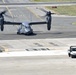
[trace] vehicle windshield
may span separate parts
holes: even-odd
[[[76,51],[76,48],[73,48],[72,51]]]

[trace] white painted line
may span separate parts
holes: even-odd
[[[56,50],[58,51],[25,51],[13,52],[6,52],[0,53],[0,57],[15,57],[28,56],[44,56],[57,55],[67,55],[67,51],[62,51],[58,50],[60,51]]]
[[[66,3],[68,4],[62,3],[58,4],[48,3],[3,3],[5,4],[0,3],[0,7],[18,7],[31,6],[65,6],[76,5],[76,3]]]
[[[64,15],[51,15],[54,17],[68,17],[72,18],[76,17],[76,16],[72,16]]]

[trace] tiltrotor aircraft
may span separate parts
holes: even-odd
[[[4,30],[4,26],[7,25],[20,25],[19,29],[17,30],[17,34],[19,34],[32,35],[33,33],[33,29],[30,27],[33,25],[42,24],[46,24],[47,26],[47,30],[50,30],[51,28],[51,11],[47,11],[46,14],[46,20],[45,21],[37,22],[22,22],[24,23],[19,22],[15,22],[5,21],[4,16],[7,11],[4,11],[0,12],[0,28],[2,32]]]

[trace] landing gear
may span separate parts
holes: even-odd
[[[25,28],[19,28],[17,32],[18,35],[33,35],[34,33],[33,32],[33,28],[32,30],[31,27],[27,33]]]
[[[35,33],[31,32],[23,33],[17,32],[18,35],[33,35]]]
[[[19,35],[21,35],[21,33],[19,32],[16,33]]]

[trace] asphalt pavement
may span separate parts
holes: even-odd
[[[40,25],[32,26],[33,32],[34,30],[35,35],[29,36],[21,35],[17,35],[17,30],[19,26],[12,26],[14,25],[10,26],[6,25],[8,26],[4,26],[4,31],[2,32],[0,32],[0,39],[3,40],[9,40],[24,39],[39,39],[54,38],[75,38],[76,36],[76,24],[75,26],[76,21],[76,17],[72,16],[74,17],[69,16],[71,17],[67,16],[63,15],[63,16],[56,15],[52,15],[52,27],[50,31],[47,30],[47,25]],[[32,21],[36,22],[44,20],[44,17],[40,17],[40,16],[44,16],[45,14],[44,12],[38,9],[35,9],[38,7],[23,7],[25,8],[21,7],[20,8],[16,7],[17,8],[11,7],[13,8],[9,8],[9,12],[7,14],[14,17],[10,18],[5,17],[5,20],[15,22],[28,22]],[[4,9],[6,8],[1,8],[1,10]]]
[[[64,49],[66,50],[70,47],[68,46],[75,45],[76,43],[74,42],[76,39],[75,40],[76,36],[76,27],[75,22],[76,24],[76,19],[75,15],[74,17],[63,15],[59,15],[61,16],[54,14],[56,15],[52,15],[52,28],[49,32],[47,29],[47,25],[42,25],[32,26],[32,28],[34,31],[35,35],[29,36],[21,35],[17,35],[17,30],[19,26],[9,26],[11,25],[7,26],[9,25],[4,26],[4,31],[2,32],[0,32],[0,41],[1,39],[0,46],[2,50],[3,48],[3,51],[8,52],[17,50],[20,51],[18,50],[23,50],[23,51],[32,47],[37,49],[37,47],[49,48],[47,49],[52,50],[52,49],[54,50],[58,49],[56,50],[64,50]],[[23,22],[27,21],[25,22],[34,21],[40,21],[45,20],[44,17],[41,17],[45,15],[45,12],[44,12],[37,8],[41,8],[47,10],[41,6],[37,7],[33,6],[35,7],[5,7],[7,8],[1,7],[0,11],[1,9],[1,11],[6,9],[8,10],[7,15],[11,16],[13,18],[5,17],[5,20],[15,22]],[[3,1],[3,3],[11,3],[8,1]],[[69,41],[68,45],[67,42],[64,41]],[[60,40],[61,37],[61,42]],[[58,41],[55,41],[56,40]]]
[[[26,75],[24,74],[31,75],[65,75],[63,74],[68,75],[76,75],[76,70],[75,72],[76,68],[76,59],[72,59],[67,56],[44,56],[46,57],[39,56],[41,57],[37,56],[39,57],[16,57],[8,58],[10,57],[4,58],[0,58],[0,74],[3,75]]]
[[[75,38],[76,36],[76,25],[75,27],[76,19],[76,15],[75,17],[71,17],[70,15],[70,17],[65,15],[62,16],[58,15],[52,15],[52,27],[50,31],[47,30],[47,25],[42,25],[32,26],[32,28],[34,31],[35,35],[31,36],[20,35],[16,35],[16,34],[18,27],[19,26],[6,26],[4,27],[4,31],[2,32],[0,32],[0,39],[3,40],[8,40],[23,39],[39,39],[54,38]],[[44,20],[44,17],[40,17],[40,16],[44,16],[45,14],[46,13],[36,8],[41,8],[45,9],[41,6],[37,7],[33,6],[35,7],[31,6],[33,7],[29,6],[31,7],[15,7],[3,8],[2,6],[0,10],[2,11],[2,10],[6,9],[8,10],[7,15],[11,16],[12,18],[5,17],[5,20],[9,21],[18,22],[26,22],[35,21],[39,21]],[[9,0],[5,1],[7,0],[4,0],[3,3],[10,3],[10,2]],[[13,0],[13,2],[23,2],[19,0],[20,1],[15,1]],[[27,2],[29,2],[28,0]]]
[[[2,32],[0,32],[0,74],[3,75],[65,75],[76,75],[76,61],[75,57],[74,59],[68,57],[68,53],[67,51],[71,45],[76,45],[76,17],[67,16],[67,17],[64,15],[58,16],[60,15],[52,15],[52,28],[49,32],[47,29],[46,25],[42,25],[32,26],[32,27],[34,30],[35,35],[32,36],[18,35],[16,33],[19,26],[10,26],[6,25],[4,31]],[[11,16],[12,18],[5,17],[5,20],[10,21],[24,22],[27,21],[39,21],[44,20],[44,16],[43,18],[39,16],[43,16],[45,13],[35,7],[8,7],[10,8],[6,7],[7,8],[0,7],[0,11],[7,9],[8,10],[7,15]],[[24,2],[26,0],[11,0],[14,2],[19,2],[23,1]],[[12,1],[10,0],[2,0],[5,4],[5,2],[9,3]],[[43,8],[41,7],[39,6],[39,8]]]

